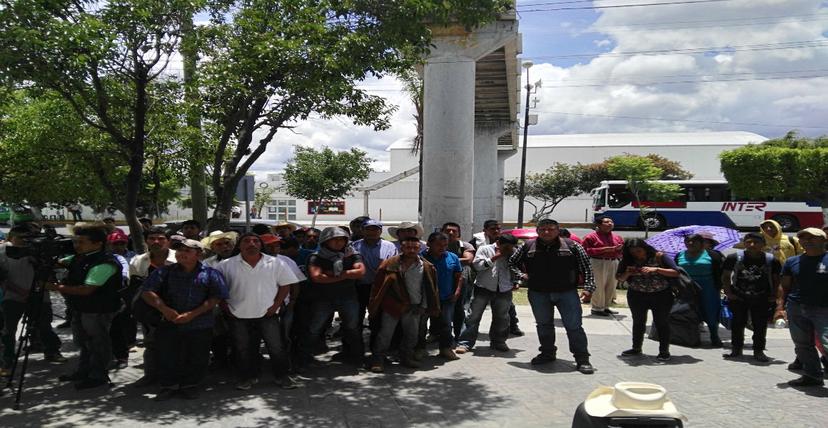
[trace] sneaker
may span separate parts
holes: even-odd
[[[85,377],[77,373],[73,373],[69,374],[60,375],[57,379],[61,382],[77,382],[85,379]]]
[[[665,352],[666,353],[659,353],[656,358],[658,361],[662,362],[666,362],[670,360],[671,359],[671,355],[669,353]]]
[[[245,391],[250,390],[257,382],[258,384],[258,379],[256,378],[252,378],[245,380],[241,381],[236,384],[236,389],[239,390]]]
[[[416,349],[413,353],[412,358],[417,361],[421,361],[427,357],[428,353],[426,349]]]
[[[790,363],[787,367],[788,370],[802,370],[803,366],[799,359],[795,359],[792,363]]]
[[[521,337],[525,335],[525,333],[517,326],[515,326],[509,329],[511,330],[509,331],[510,335],[517,337]]]
[[[192,387],[188,387],[180,389],[180,394],[184,399],[189,400],[194,400],[199,398],[201,394],[199,389],[194,386]]]
[[[642,350],[640,349],[639,349],[634,348],[623,351],[620,355],[625,357],[629,356],[638,356],[642,354]]]
[[[800,378],[793,380],[789,381],[788,384],[793,387],[803,387],[820,386],[824,386],[824,381],[821,379],[814,378],[807,376],[801,376]]]
[[[445,348],[440,350],[439,355],[441,357],[447,360],[452,361],[460,359],[456,354],[451,348]]]
[[[463,354],[467,353],[470,350],[468,346],[462,345],[460,345],[456,347],[454,351],[457,354]]]
[[[153,401],[160,402],[167,401],[171,399],[176,395],[177,391],[171,388],[162,388],[158,394],[153,398]]]
[[[154,378],[146,376],[143,376],[132,384],[132,386],[139,388],[141,388],[151,386],[157,383],[157,380]]]
[[[491,349],[502,352],[509,352],[510,348],[504,343],[494,343],[490,345]]]
[[[762,351],[755,351],[753,357],[755,361],[766,363],[766,362],[770,362],[770,358]]]
[[[616,315],[620,313],[617,311],[612,310],[608,308],[603,311],[608,315]]]
[[[593,366],[587,361],[588,362],[577,363],[576,368],[576,370],[582,373],[582,374],[586,374],[588,375],[593,374],[595,370]]]
[[[591,309],[591,314],[597,316],[606,317],[610,315],[610,314],[605,311],[607,310],[597,310],[593,309],[592,311]]]
[[[111,386],[111,383],[109,381],[100,379],[85,379],[75,383],[74,386],[76,390],[82,390],[95,388],[101,386]]]
[[[556,360],[556,356],[553,354],[543,354],[543,353],[538,355],[531,360],[531,365],[541,365],[553,362]]]
[[[281,377],[277,380],[277,384],[283,389],[295,389],[300,386],[294,378],[288,375],[286,375]]]
[[[741,349],[733,349],[730,353],[726,354],[723,354],[723,358],[726,359],[734,359],[739,358],[743,356],[743,353]]]
[[[58,353],[51,354],[45,355],[44,360],[51,363],[64,363],[68,362],[68,359],[58,352]]]

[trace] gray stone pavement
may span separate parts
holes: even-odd
[[[626,309],[613,319],[585,316],[584,320],[596,373],[590,376],[576,373],[563,328],[558,328],[559,361],[536,369],[529,364],[538,346],[529,306],[517,307],[526,336],[508,340],[512,352],[502,353],[489,350],[486,334],[482,334],[476,350],[451,363],[430,356],[422,369],[416,371],[392,365],[385,374],[374,374],[337,363],[325,364],[306,373],[303,388],[287,391],[278,389],[268,374],[249,392],[236,391],[231,375],[212,375],[207,391],[196,402],[176,399],[163,403],[152,402],[153,390],[138,390],[128,384],[140,377],[139,353],[131,354],[130,368],[114,373],[115,388],[77,393],[70,385],[57,383],[56,376],[71,369],[44,364],[40,355],[33,355],[22,411],[11,410],[12,397],[0,397],[0,426],[156,426],[163,425],[211,427],[296,426],[327,427],[467,426],[498,427],[569,427],[575,407],[596,387],[623,381],[645,381],[661,384],[688,419],[686,426],[705,427],[825,427],[827,389],[798,390],[786,387],[785,382],[798,376],[784,368],[794,357],[787,330],[769,330],[768,355],[776,359],[771,364],[758,364],[748,357],[741,361],[723,361],[721,349],[672,347],[673,360],[666,364],[655,363],[657,343],[646,339],[643,351],[649,356],[638,359],[620,359],[617,355],[630,345],[631,320]],[[63,329],[64,349],[72,349],[67,332]],[[727,345],[728,332],[721,333]],[[486,331],[487,317],[480,331]]]

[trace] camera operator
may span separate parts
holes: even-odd
[[[30,257],[16,259],[6,256],[6,247],[24,247],[28,246],[26,239],[30,234],[30,229],[26,226],[16,226],[9,231],[8,242],[0,246],[0,285],[3,291],[3,299],[1,304],[3,319],[2,342],[3,346],[2,365],[0,369],[0,376],[7,376],[15,358],[15,343],[18,324],[29,306],[29,299],[32,292],[35,268]],[[36,328],[43,342],[45,361],[64,364],[67,360],[60,352],[61,341],[52,328],[52,311],[49,293],[43,292],[41,305],[36,312],[38,319],[31,321]]]
[[[73,242],[76,254],[61,260],[61,264],[68,266],[68,274],[63,283],[49,284],[47,288],[67,296],[67,300],[72,309],[72,326],[73,338],[80,350],[80,357],[77,369],[74,373],[61,376],[60,381],[74,381],[76,389],[86,389],[109,384],[108,367],[112,357],[112,346],[109,332],[112,321],[121,307],[121,298],[118,292],[122,284],[122,269],[118,261],[109,253],[104,250],[107,233],[105,226],[97,224],[80,224],[73,228]]]

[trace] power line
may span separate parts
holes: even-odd
[[[790,70],[768,71],[755,71],[732,73],[720,73],[704,75],[696,74],[680,74],[666,75],[650,76],[650,78],[675,78],[696,77],[702,79],[730,76],[743,76],[747,75],[752,76],[782,74],[805,73],[828,73],[828,69],[808,69],[806,70]],[[597,78],[591,79],[587,78],[583,79],[566,79],[558,81],[559,83],[568,82],[579,82],[602,81],[610,82],[612,78],[631,76],[631,74],[622,74],[620,75],[614,75],[610,77]]]
[[[694,84],[713,83],[734,82],[757,81],[780,80],[800,80],[822,78],[828,77],[828,74],[818,74],[820,75],[797,76],[784,76],[768,77],[746,78],[719,79],[703,80],[689,80],[667,81],[640,82],[630,81],[610,81],[599,84],[554,85],[548,85],[547,88],[567,88],[590,87],[600,87],[622,85],[645,86],[670,85],[677,84]]]
[[[729,122],[711,121],[684,119],[666,118],[643,117],[639,116],[617,115],[608,115],[580,113],[549,111],[544,111],[538,110],[537,113],[589,117],[594,117],[616,119],[623,119],[646,120],[673,122],[680,122],[706,124],[735,125],[740,126],[750,126],[773,127],[793,129],[799,128],[802,129],[828,129],[828,127],[798,125],[778,124],[770,124],[750,122]]]
[[[818,40],[799,41],[749,45],[741,45],[710,47],[700,47],[669,49],[636,51],[616,52],[604,52],[584,53],[561,55],[556,55],[536,56],[535,59],[550,59],[554,58],[561,59],[591,57],[599,56],[606,57],[613,57],[643,55],[689,54],[707,53],[713,51],[724,51],[728,52],[770,50],[790,49],[813,48],[824,47],[828,46],[828,39],[816,39]]]
[[[672,26],[650,27],[631,28],[622,25],[591,28],[579,32],[583,34],[594,33],[613,34],[621,32],[625,33],[651,31],[667,31],[687,29],[718,28],[727,28],[757,26],[761,25],[766,26],[777,24],[815,22],[828,20],[828,14],[821,16],[814,16],[808,15],[809,18],[795,19],[788,18],[784,19],[728,24],[714,24],[714,22],[735,21],[733,20],[694,21],[700,23],[709,23],[712,25],[692,25]],[[564,34],[573,32],[562,29],[553,32]]]
[[[682,1],[663,2],[641,3],[629,4],[611,5],[559,7],[552,8],[530,9],[515,9],[520,13],[528,13],[552,11],[590,10],[603,9],[615,9],[620,8],[643,7],[681,5],[712,3],[728,2],[733,0],[684,0]]]

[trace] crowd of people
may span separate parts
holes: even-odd
[[[190,219],[176,232],[146,224],[143,236],[148,250],[139,256],[131,250],[131,238],[112,221],[76,224],[72,231],[75,254],[58,260],[65,272],[45,287],[67,299],[67,320],[80,353],[76,369],[59,377],[80,390],[110,385],[109,371],[129,366],[129,350],[139,342],[138,329],[142,331],[144,375],[134,386],[159,388],[155,399],[196,398],[209,371],[234,369],[237,389],[250,390],[263,375],[262,345],[277,385],[288,390],[300,386],[295,375],[321,363],[316,356],[329,350],[331,335],[341,337],[341,350],[332,358],[381,374],[394,362],[417,369],[428,354],[428,343],[437,342],[439,357],[453,362],[475,348],[484,311],[491,307],[490,349],[508,353],[508,336],[522,335],[513,302],[513,291],[526,287],[538,335],[539,353],[530,360],[532,365],[552,364],[557,358],[554,312],[557,308],[578,372],[593,374],[587,335],[582,325],[582,302],[590,302],[592,316],[609,318],[617,312],[611,309],[619,282],[627,283],[627,300],[633,319],[632,347],[620,353],[623,358],[641,358],[648,312],[652,312],[659,343],[658,361],[670,361],[670,313],[678,286],[688,280],[697,286],[701,320],[709,327],[711,346],[722,347],[718,331],[721,292],[726,295],[733,312],[731,349],[726,359],[742,358],[745,325],[752,319],[754,359],[769,362],[765,349],[767,321],[777,318],[787,319],[797,358],[790,368],[804,370],[803,376],[790,382],[797,387],[823,385],[818,349],[828,346],[828,260],[825,230],[810,228],[798,232],[797,239],[785,236],[774,221],[763,222],[759,232],[746,234],[739,250],[726,256],[713,249],[712,237],[699,234],[685,237],[686,250],[671,258],[640,239],[624,239],[614,232],[612,218],[596,218],[595,230],[580,240],[549,218],[536,223],[537,238],[523,242],[502,232],[498,220],[486,221],[481,232],[464,242],[460,224],[449,222],[427,236],[420,225],[406,222],[386,230],[396,241],[383,239],[384,225],[376,219],[358,217],[346,227],[298,228],[289,222],[275,226],[257,225],[249,233],[216,230],[205,235],[200,224]],[[23,259],[10,258],[0,252],[0,281],[3,285],[2,375],[6,375],[14,360],[15,334],[32,292],[32,267]],[[66,363],[52,325],[51,296],[44,292],[38,319],[32,321],[47,361]],[[9,230],[7,246],[24,246],[32,228],[20,225]]]

